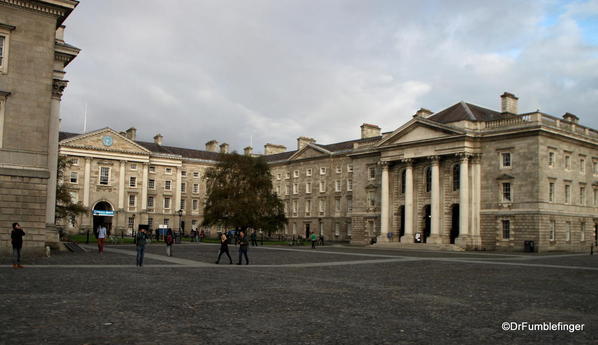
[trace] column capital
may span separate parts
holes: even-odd
[[[52,88],[52,98],[60,101],[64,90],[69,82],[67,80],[57,79],[53,79]]]
[[[404,158],[406,159],[401,159],[400,161],[405,164],[409,166],[411,166],[413,163],[413,159],[411,158]]]
[[[457,158],[462,162],[466,162],[470,159],[472,155],[470,153],[464,152],[460,152],[456,154]]]
[[[92,159],[92,157],[87,156],[83,158],[87,161],[91,161]]]
[[[436,155],[432,155],[434,156],[429,156],[428,159],[429,160],[431,161],[432,165],[437,165],[439,164],[440,156]]]
[[[389,165],[390,162],[386,161],[381,161],[377,162],[378,165],[384,169],[388,169]]]
[[[476,153],[471,155],[471,158],[470,158],[473,164],[479,164],[481,162],[482,154],[480,153]]]

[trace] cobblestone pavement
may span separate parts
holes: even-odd
[[[218,246],[206,244],[176,245],[173,258],[166,257],[163,245],[154,243],[148,247],[145,268],[135,268],[134,246],[108,246],[104,256],[92,251],[85,253],[58,253],[49,258],[24,258],[25,269],[10,269],[10,258],[0,258],[0,344],[420,344],[587,344],[598,343],[598,293],[598,256],[573,254],[527,255],[520,253],[462,253],[340,247],[309,248],[269,247],[249,248],[250,266],[228,265],[227,259],[214,266]],[[502,331],[502,323],[510,321],[535,323],[556,322],[584,324],[584,330],[572,333],[564,331]],[[230,246],[231,254],[236,262],[236,247]]]

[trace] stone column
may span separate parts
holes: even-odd
[[[148,179],[148,166],[147,162],[142,164],[143,172],[142,178],[141,203],[141,210],[144,211],[147,209],[147,199]]]
[[[406,169],[406,173],[405,204],[405,233],[400,242],[413,243],[414,239],[413,234],[413,199],[414,195],[413,176],[413,168],[412,163],[414,162],[410,159],[406,159],[402,161],[407,164]]]
[[[472,209],[471,211],[472,215],[471,219],[472,237],[472,245],[477,248],[481,250],[481,235],[480,222],[481,200],[481,154],[473,155],[472,164],[472,173],[473,177],[472,186]]]
[[[85,161],[84,180],[84,189],[83,200],[83,204],[86,208],[90,206],[90,189],[91,167],[91,158],[89,157],[85,157]]]
[[[459,208],[459,235],[456,241],[456,244],[463,248],[468,247],[470,239],[469,224],[469,208],[470,204],[469,193],[469,155],[465,154],[460,154],[460,173]]]
[[[384,161],[377,163],[382,167],[381,184],[381,232],[378,239],[379,242],[387,242],[388,240],[387,234],[389,230],[389,163]]]
[[[439,156],[431,156],[430,159],[432,164],[431,169],[432,180],[431,183],[431,229],[430,238],[426,241],[429,243],[441,243],[440,234],[440,187],[439,164]]]
[[[182,208],[181,207],[181,193],[182,173],[182,167],[178,167],[180,168],[177,168],[177,175],[175,197],[175,213]]]
[[[124,161],[120,161],[119,185],[118,196],[118,209],[121,210],[125,209],[125,185],[126,161],[122,160]]]

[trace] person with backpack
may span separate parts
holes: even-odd
[[[312,247],[310,248],[315,249],[316,247],[316,242],[318,239],[317,234],[316,236],[315,232],[312,232],[310,238],[310,239],[312,243]]]
[[[242,258],[244,255],[246,262],[247,266],[249,264],[248,257],[247,253],[249,245],[249,242],[246,237],[244,232],[242,230],[239,234],[239,260],[237,264],[237,265],[241,265],[242,263]]]
[[[172,246],[174,242],[174,238],[173,234],[172,229],[168,229],[167,233],[165,237],[166,248],[166,252],[168,256],[172,256]]]
[[[24,267],[20,264],[21,260],[21,251],[23,243],[23,237],[25,234],[21,227],[19,223],[12,223],[11,239],[13,250],[13,263],[12,268],[22,268]]]
[[[136,265],[139,267],[143,267],[144,251],[147,240],[147,235],[145,231],[146,230],[142,228],[137,234],[136,237],[136,251],[137,249]]]
[[[222,255],[224,253],[228,256],[229,260],[229,264],[233,264],[232,259],[229,253],[228,246],[228,239],[224,232],[222,232],[220,238],[220,246],[218,258],[216,262],[214,263],[218,264]]]

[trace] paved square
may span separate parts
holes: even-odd
[[[61,253],[48,258],[25,258],[26,269],[10,269],[10,258],[0,258],[0,344],[412,344],[416,343],[455,344],[589,344],[598,342],[598,256],[571,254],[536,255],[468,252],[430,252],[343,247],[250,247],[250,266],[229,265],[226,258],[214,266],[219,246],[210,244],[186,244],[174,246],[174,257],[165,257],[164,245],[155,243],[148,246],[144,268],[135,267],[134,247],[129,245],[108,246],[106,254],[99,256],[91,245],[87,253]],[[511,322],[584,324],[584,331],[502,331],[502,322]],[[231,254],[236,263],[238,251],[230,245]]]

